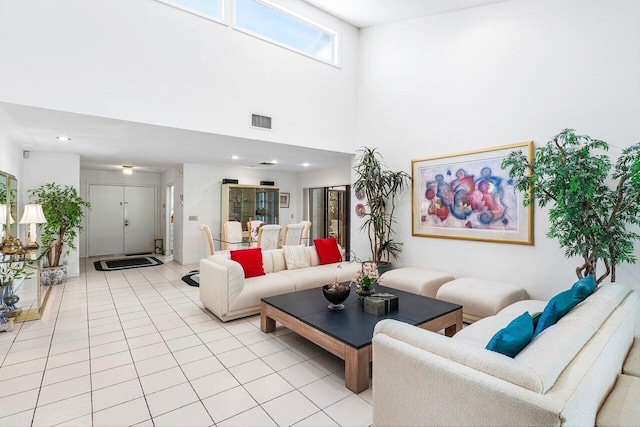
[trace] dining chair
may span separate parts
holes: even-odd
[[[300,224],[290,224],[285,227],[283,241],[282,245],[301,245],[302,234],[304,229],[304,225]]]
[[[247,221],[247,228],[249,232],[250,240],[250,247],[257,247],[257,240],[259,227],[263,225],[264,223],[263,221],[255,220],[251,221]]]
[[[273,249],[277,249],[279,245],[279,238],[281,230],[281,225],[264,225],[259,228],[257,242],[257,246],[264,250]]]
[[[200,224],[199,227],[203,240],[205,252],[205,257],[208,257],[214,254],[214,245],[212,237],[211,232],[208,226],[204,224]]]
[[[301,238],[301,244],[305,245],[306,246],[310,246],[310,228],[313,222],[309,221],[302,221],[299,223],[304,226]]]
[[[222,240],[222,250],[229,250],[236,249],[241,247],[242,239],[242,224],[238,221],[228,221],[223,223]]]

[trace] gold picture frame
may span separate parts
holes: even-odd
[[[533,245],[533,225],[534,205],[524,207],[522,202],[525,195],[515,189],[515,182],[508,177],[508,171],[501,169],[502,160],[515,150],[525,151],[530,163],[533,157],[533,141],[529,141],[477,150],[412,160],[412,236],[456,239],[527,245]]]
[[[280,200],[279,207],[282,208],[289,208],[290,202],[290,193],[282,193],[282,191],[279,195]]]

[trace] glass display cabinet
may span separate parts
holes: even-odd
[[[229,221],[238,221],[242,223],[243,231],[247,231],[247,222],[254,220],[262,221],[266,224],[278,224],[279,208],[279,188],[270,186],[260,186],[236,184],[222,184],[221,219],[222,223]]]
[[[37,250],[29,251],[23,254],[0,254],[0,263],[6,265],[10,263],[15,264],[22,262],[27,264],[27,271],[31,273],[29,278],[14,279],[9,293],[5,288],[4,296],[4,303],[11,307],[11,311],[7,316],[13,319],[15,323],[40,319],[45,308],[51,288],[51,286],[43,286],[41,279],[42,268],[46,266],[48,249],[40,247]]]

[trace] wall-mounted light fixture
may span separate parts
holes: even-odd
[[[122,171],[124,175],[132,175],[133,171],[133,166],[122,166]]]

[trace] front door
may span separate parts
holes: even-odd
[[[89,196],[92,208],[89,212],[89,237],[88,248],[89,256],[96,256],[118,254],[152,253],[154,249],[154,242],[156,218],[155,187],[148,187],[90,185]]]

